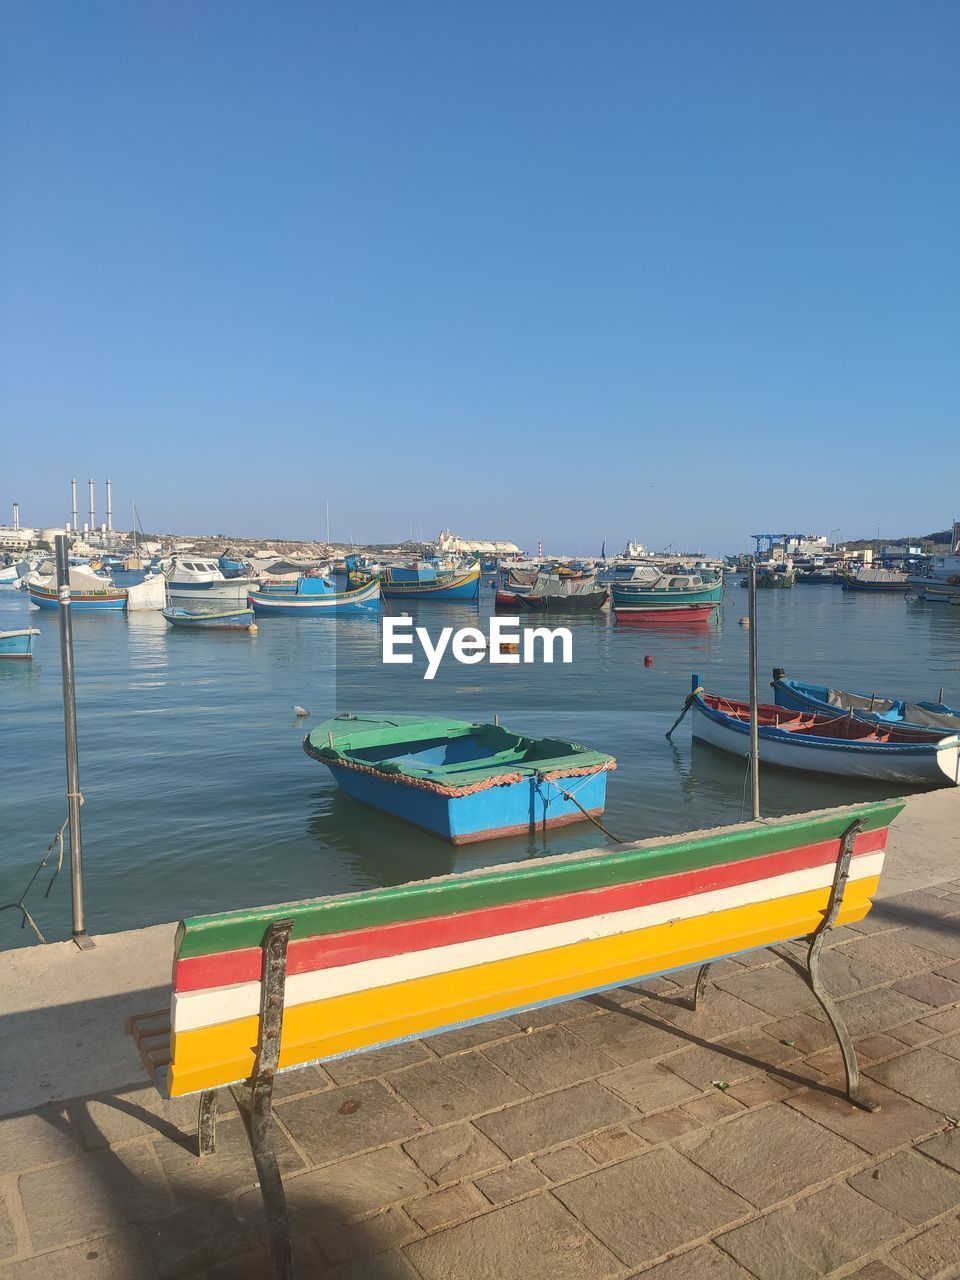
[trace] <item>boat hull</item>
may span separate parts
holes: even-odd
[[[547,781],[539,783],[532,778],[484,790],[471,795],[452,797],[437,794],[399,783],[382,780],[370,774],[327,764],[340,789],[352,799],[425,830],[454,845],[473,843],[497,838],[535,834],[540,831],[585,820],[583,811],[563,796],[555,783]],[[599,816],[605,808],[606,772],[601,772],[582,777],[564,778],[563,788],[573,794],[590,816]]]
[[[708,622],[719,605],[713,604],[676,606],[667,605],[662,607],[654,608],[645,606],[635,607],[614,604],[614,611],[617,624],[627,626],[642,626],[650,624],[704,622]]]
[[[855,579],[844,579],[842,583],[842,591],[847,592],[853,592],[895,595],[903,597],[909,588],[906,579],[902,582],[875,582],[859,581]]]
[[[254,621],[254,611],[250,608],[231,611],[221,611],[199,614],[190,614],[183,611],[168,609],[162,611],[164,618],[174,627],[186,630],[217,630],[246,631]]]
[[[32,641],[34,636],[39,635],[40,631],[34,628],[28,628],[14,631],[0,632],[0,659],[27,660],[32,659]]]
[[[606,589],[579,594],[563,595],[553,595],[517,594],[513,603],[533,612],[543,612],[569,614],[574,613],[578,614],[595,612],[601,609],[610,597]]]
[[[944,740],[946,745],[872,745],[841,741],[825,741],[760,726],[759,732],[759,757],[762,763],[787,769],[836,776],[866,778],[916,786],[958,785],[960,781],[960,743],[955,736]],[[693,737],[743,759],[750,754],[750,725],[712,711],[698,697],[691,704]]]
[[[694,590],[656,589],[637,587],[627,584],[614,582],[611,587],[614,608],[651,609],[679,608],[698,605],[714,607],[720,603],[724,586],[722,582]]]
[[[121,611],[126,607],[127,601],[126,590],[112,590],[90,591],[71,590],[70,606],[73,611]],[[31,602],[39,608],[55,610],[59,608],[59,599],[56,589],[52,589],[30,586],[28,590]]]
[[[170,602],[187,603],[221,602],[239,604],[245,603],[251,582],[247,579],[229,579],[222,581],[191,583],[181,583],[167,582],[167,595]]]
[[[453,578],[441,579],[433,583],[382,582],[380,589],[384,599],[399,599],[415,601],[474,601],[478,599],[481,577],[479,567]]]
[[[284,616],[307,617],[336,616],[344,614],[375,612],[379,610],[380,585],[375,579],[363,586],[346,592],[331,592],[325,595],[290,595],[283,593],[250,592],[248,597],[250,605],[258,616]]]

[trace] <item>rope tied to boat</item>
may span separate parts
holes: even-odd
[[[619,844],[628,844],[632,842],[621,838],[609,830],[595,815],[590,813],[577,799],[574,793],[559,785],[556,780],[558,776],[564,776],[561,771],[552,771],[550,774],[538,772],[535,776],[538,791],[544,803],[545,811],[549,804],[550,797],[544,794],[541,788],[541,782],[552,782],[560,794],[579,809],[585,817],[601,830],[608,838]],[[593,770],[593,774],[603,770]]]
[[[696,698],[705,692],[704,686],[697,686],[685,698],[683,707],[679,715],[665,735],[668,740],[670,740],[675,730],[680,724]]]

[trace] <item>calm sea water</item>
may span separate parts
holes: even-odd
[[[574,664],[550,669],[446,665],[432,685],[421,680],[423,665],[385,670],[381,664],[378,618],[261,621],[258,635],[192,634],[171,630],[159,614],[74,615],[88,928],[94,933],[130,928],[192,914],[383,885],[488,864],[604,845],[604,836],[586,822],[543,838],[504,840],[458,849],[352,803],[337,791],[325,769],[305,756],[300,743],[307,728],[338,710],[408,709],[476,719],[497,715],[512,728],[567,737],[616,755],[619,769],[609,776],[606,823],[619,837],[638,838],[739,821],[744,809],[745,762],[692,743],[686,722],[670,744],[664,738],[697,671],[710,691],[745,696],[747,683],[746,591],[729,586],[718,623],[701,630],[619,630],[607,614],[573,621]],[[937,695],[960,705],[960,609],[907,604],[902,598],[846,594],[831,585],[758,593],[758,638],[763,685],[776,664],[798,678],[916,699]],[[0,718],[3,726],[0,801],[0,902],[16,899],[65,814],[62,700],[56,613],[33,610],[21,592],[0,590],[0,628],[39,627],[33,663],[0,662]],[[762,777],[762,812],[772,815],[893,794],[877,785],[769,772]],[[47,900],[36,885],[27,902],[48,938],[69,937],[69,878],[64,871]],[[485,585],[481,606],[411,606],[414,622],[431,626],[484,624],[494,593]],[[33,942],[12,911],[0,913],[0,949]],[[294,719],[295,702],[313,712],[308,722]]]

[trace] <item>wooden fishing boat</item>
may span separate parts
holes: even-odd
[[[499,725],[470,723],[439,717],[393,715],[389,716],[339,716],[320,725],[303,740],[305,753],[328,767],[341,789],[351,798],[424,829],[456,845],[512,835],[525,835],[603,813],[607,771],[616,768],[615,758],[568,741],[521,736]]]
[[[379,611],[380,601],[380,580],[374,577],[362,585],[342,591],[337,590],[329,580],[321,578],[304,578],[299,580],[295,593],[268,593],[257,590],[249,592],[248,601],[258,616],[283,616],[316,617]]]
[[[773,685],[775,705],[793,710],[832,715],[851,713],[858,719],[875,723],[890,724],[922,729],[940,729],[945,733],[960,733],[960,711],[937,700],[912,702],[902,699],[877,697],[876,693],[866,694],[853,693],[831,687],[787,679],[781,667],[773,671]]]
[[[879,568],[864,568],[853,574],[844,575],[842,579],[842,589],[846,592],[857,592],[905,595],[909,587],[907,575],[898,571]]]
[[[919,786],[960,785],[960,736],[943,732],[864,722],[849,714],[817,715],[762,703],[758,709],[760,762],[789,769],[840,776],[850,776]],[[743,758],[750,750],[750,703],[694,691],[691,699],[693,737]]]
[[[756,585],[758,589],[781,589],[794,587],[796,580],[796,575],[784,565],[777,565],[770,568],[758,570],[756,577]],[[744,580],[740,585],[746,585],[748,580]]]
[[[610,594],[606,587],[596,588],[591,580],[562,579],[551,575],[549,579],[540,579],[528,593],[518,593],[515,602],[522,611],[562,613],[587,613],[599,611],[606,603]]]
[[[393,566],[384,570],[380,587],[383,598],[416,601],[474,601],[478,599],[481,579],[480,564],[478,560],[470,568],[460,571],[434,571],[432,578],[419,576],[414,580],[404,580],[405,575],[402,567]]]
[[[21,629],[0,631],[0,659],[13,659],[28,660],[32,658],[32,638],[42,633],[36,628]]]
[[[71,608],[76,611],[122,611],[127,605],[127,594],[125,589],[112,587],[90,590],[71,588],[70,595]],[[30,584],[27,589],[31,602],[39,608],[54,609],[59,608],[59,598],[56,585],[50,586]]]
[[[705,620],[719,607],[723,592],[722,577],[707,582],[698,574],[666,574],[650,568],[642,568],[635,571],[633,578],[625,582],[616,580],[611,587],[613,607],[619,625],[642,625],[644,614],[657,615],[661,621],[679,621]]]
[[[251,607],[225,611],[210,612],[188,611],[178,607],[162,609],[162,614],[168,623],[175,627],[192,630],[248,630],[254,622],[254,612]]]

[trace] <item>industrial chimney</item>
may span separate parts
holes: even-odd
[[[113,533],[112,514],[112,483],[110,479],[106,479],[106,532]]]
[[[15,502],[13,504],[13,527],[15,531],[19,531],[20,527],[20,514],[19,503]]]
[[[71,479],[71,529],[75,532],[79,529],[78,512],[78,500],[77,479]]]
[[[95,528],[95,509],[94,486],[94,479],[88,479],[89,501],[89,527],[92,532]]]

